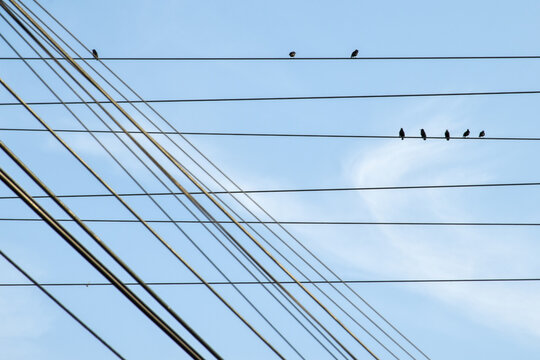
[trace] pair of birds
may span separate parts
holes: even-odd
[[[420,134],[423,140],[427,140],[427,136],[426,133],[424,129],[420,129]],[[405,133],[402,127],[399,132],[399,137],[403,140],[405,137]],[[445,132],[445,137],[448,142],[450,139],[450,133],[448,129]],[[470,135],[470,131],[468,128],[463,134],[464,139]],[[479,137],[481,138],[485,136],[485,132],[483,129],[479,134],[478,138]]]
[[[356,48],[351,54],[351,58],[353,58],[357,57],[357,56],[359,52],[358,48],[357,50]],[[289,54],[289,55],[290,58],[294,58],[296,56],[296,52],[295,51],[291,51]]]

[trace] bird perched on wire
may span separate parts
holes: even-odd
[[[480,138],[485,136],[485,132],[483,129],[479,134],[479,136]]]
[[[294,58],[296,54],[296,52],[295,51],[291,51],[289,54],[290,58]]]
[[[359,52],[359,51],[360,50],[356,49],[352,52],[351,57],[352,58],[358,57],[357,56]]]
[[[405,133],[402,127],[399,132],[399,138],[400,136],[401,140],[404,140],[405,134]]]
[[[468,129],[463,133],[463,137],[465,138],[469,136],[470,134],[470,130]]]
[[[93,55],[95,59],[96,59],[100,58],[98,57],[98,53],[94,48],[92,51],[92,55]]]
[[[450,139],[450,134],[448,128],[445,132],[445,137],[448,142]]]
[[[427,136],[425,131],[426,130],[422,129],[420,130],[420,134],[423,140],[426,140]]]

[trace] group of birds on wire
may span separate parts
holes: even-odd
[[[351,58],[354,58],[358,56],[359,51],[360,50],[356,49],[351,53]],[[289,54],[290,59],[291,58],[294,58],[296,56],[296,52],[295,51],[291,51]]]
[[[420,129],[420,135],[423,140],[427,140],[427,135],[424,129]],[[399,136],[403,141],[405,137],[405,132],[403,128],[401,128],[399,132]],[[449,130],[447,129],[444,134],[445,140],[449,141],[451,137],[450,134]],[[468,128],[463,134],[463,138],[467,138],[470,134],[470,130]],[[479,132],[478,138],[482,138],[485,137],[485,131],[483,130]]]

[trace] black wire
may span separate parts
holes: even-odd
[[[437,185],[422,185],[400,186],[364,187],[321,188],[307,188],[285,189],[270,189],[226,191],[209,191],[210,194],[236,194],[247,193],[251,194],[262,193],[280,193],[325,192],[371,191],[376,190],[404,190],[427,189],[462,188],[504,187],[539,186],[540,182],[522,182],[520,183],[496,183],[474,184],[459,184]],[[119,193],[118,195],[123,197],[140,196],[170,196],[183,195],[183,193],[177,192],[149,192],[147,193]],[[72,194],[56,195],[60,198],[82,198],[105,197],[113,197],[113,194]],[[0,196],[0,200],[18,199],[15,196]],[[36,195],[32,198],[50,198],[46,195]],[[202,195],[201,191],[193,191],[191,195]]]
[[[493,60],[516,59],[540,59],[539,55],[517,55],[499,56],[494,56],[391,56],[369,57],[358,57],[354,58],[348,57],[296,57],[292,58],[288,57],[98,57],[102,61],[292,61],[303,61],[307,60],[316,61],[347,60],[357,61],[358,60],[365,60],[369,61],[378,60]],[[92,57],[73,57],[74,60],[96,60]],[[21,60],[20,58],[14,57],[0,57],[0,60]],[[25,57],[24,60],[41,60],[41,58],[33,57]],[[49,58],[43,60],[66,60],[63,58]]]
[[[105,151],[107,151],[112,157],[120,166],[123,170],[127,172],[128,175],[138,184],[138,183],[130,174],[110,152],[104,147]],[[68,84],[65,81],[55,70],[51,68],[65,83],[78,97],[82,100],[82,99],[74,89]],[[93,111],[96,116],[111,130],[113,130],[104,122],[103,121],[103,119],[91,109],[89,109]],[[247,324],[245,320],[241,317],[239,315],[239,313],[235,312],[236,316],[237,314],[243,322],[244,321],[253,331],[255,329],[248,324]],[[85,126],[84,123],[82,123],[76,115],[70,111],[74,117],[82,124],[80,125]],[[219,297],[230,309],[234,311],[235,310],[231,308],[229,304],[224,301],[224,298],[220,297]],[[95,140],[102,146],[103,146],[101,142],[97,139]],[[43,81],[37,74],[37,73],[34,72],[38,78]],[[58,97],[54,92],[53,90],[49,88],[53,93],[54,95]],[[31,66],[27,64],[30,68],[31,70],[32,68]],[[138,157],[134,152],[133,154],[138,158]],[[132,151],[131,148],[128,147],[129,150]],[[33,48],[30,44],[27,43],[27,44]],[[119,140],[123,142],[123,140],[121,139]],[[141,188],[141,190],[144,190],[144,188]],[[37,54],[37,52],[35,49],[34,50]],[[214,292],[217,296],[218,294]],[[246,299],[248,302],[250,301]],[[258,335],[257,331],[256,334]],[[8,41],[6,40],[5,40],[6,42]],[[14,49],[13,49],[14,51],[16,50]],[[192,270],[191,267],[190,270]],[[262,340],[265,341],[265,339]],[[47,86],[46,83],[45,85]],[[39,33],[38,34],[39,36]],[[23,39],[24,41],[24,38]],[[68,109],[69,111],[69,108]],[[158,206],[159,208],[159,205]],[[175,254],[176,256],[176,253]],[[183,263],[183,260],[182,261]],[[264,316],[263,317],[264,319]]]
[[[442,93],[425,93],[403,94],[389,94],[355,95],[340,95],[318,96],[299,96],[277,97],[259,97],[237,98],[211,98],[189,99],[161,99],[139,100],[120,100],[114,101],[118,104],[129,103],[175,103],[198,102],[232,102],[255,101],[271,101],[294,100],[317,100],[340,99],[357,99],[380,98],[396,98],[419,97],[435,97],[458,96],[477,96],[500,95],[517,95],[540,94],[540,90],[526,90],[524,91],[506,91],[464,92]],[[85,102],[79,101],[68,101],[64,102],[50,101],[43,101],[27,102],[29,106],[44,105],[61,105],[65,104],[69,105],[96,104],[111,104],[111,101],[105,100],[103,101],[89,101]],[[14,102],[2,102],[0,106],[15,106],[21,104]]]
[[[0,255],[23,275],[30,281],[33,283],[29,284],[29,283],[23,285],[37,287],[72,318],[77,322],[85,329],[95,338],[111,351],[115,355],[120,359],[124,360],[126,359],[108,343],[102,338],[94,331],[83,321],[67,308],[64,304],[45,289],[43,284],[40,284],[25,271],[14,261],[3,252],[0,249]],[[112,283],[108,283],[106,284],[112,286]]]
[[[300,281],[304,284],[363,284],[414,283],[450,283],[473,282],[539,282],[540,278],[463,278],[459,279],[455,278],[449,279],[393,279],[371,280],[355,280],[331,281],[333,280]],[[73,283],[41,283],[42,286],[53,287],[105,286],[110,286],[110,283],[102,282],[97,283],[87,282],[77,282]],[[209,284],[216,285],[260,285],[273,284],[273,282],[267,281],[235,281],[231,282],[223,281],[210,281]],[[146,282],[146,284],[154,286],[172,286],[205,285],[201,282]],[[21,283],[0,283],[0,287],[20,287],[33,286],[33,284]],[[124,285],[133,286],[139,286],[134,282],[128,282]],[[294,282],[288,281],[281,281],[280,284],[294,284]]]
[[[499,222],[383,222],[361,221],[273,221],[237,221],[241,224],[261,224],[304,225],[384,225],[407,226],[507,226],[511,227],[520,226],[540,226],[540,223]],[[167,223],[190,224],[212,223],[225,224],[232,224],[233,222],[229,220],[204,220],[200,221],[194,220],[144,220],[148,223]],[[108,223],[139,223],[139,220],[125,219],[80,219],[85,222]],[[40,222],[42,219],[32,218],[0,218],[0,221]],[[71,219],[54,219],[59,222],[71,222]]]
[[[385,139],[400,139],[399,135],[366,135],[344,134],[323,134],[301,133],[253,133],[231,132],[181,132],[182,135],[215,136],[234,136],[257,137],[290,137],[313,138],[349,138],[353,139],[360,138]],[[540,137],[473,137],[458,137],[451,137],[452,140],[478,140],[482,141],[487,140],[512,141],[539,141]],[[108,134],[113,133],[123,134],[123,131],[99,130],[69,129],[53,129],[57,132],[70,133],[104,133]],[[44,129],[26,128],[0,128],[0,131],[27,132],[48,132]],[[179,133],[175,131],[147,131],[148,134],[178,135]],[[425,139],[447,140],[444,136],[430,136]],[[424,139],[420,136],[405,136],[409,139]],[[131,134],[140,134],[140,131],[126,131]]]

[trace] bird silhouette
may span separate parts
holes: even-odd
[[[354,58],[358,55],[359,51],[360,50],[356,49],[352,52],[351,57],[352,58]]]
[[[483,130],[479,133],[479,137],[484,137],[485,135],[485,131]]]
[[[98,54],[96,50],[94,49],[93,48],[92,53],[95,59],[98,59]]]
[[[463,137],[466,137],[470,135],[470,130],[468,129],[463,133]]]
[[[445,137],[448,142],[450,139],[450,134],[448,130],[448,128],[445,132]]]
[[[423,140],[426,140],[427,136],[425,131],[426,130],[422,129],[420,130],[420,134]]]
[[[405,133],[402,127],[399,132],[399,137],[400,135],[401,140],[403,140],[405,136]]]
[[[296,53],[295,51],[291,51],[289,54],[290,57],[293,58],[295,57]]]

